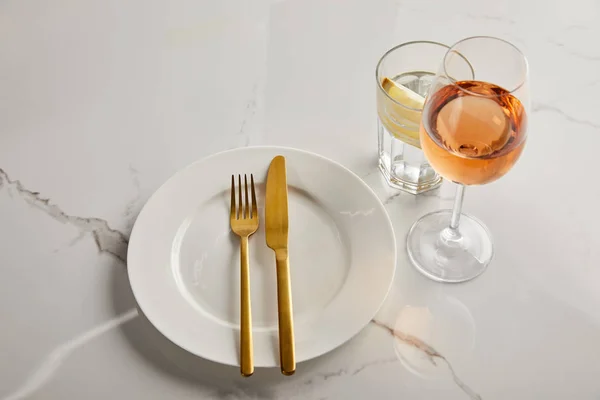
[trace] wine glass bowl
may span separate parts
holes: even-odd
[[[457,194],[453,210],[443,210],[426,215],[413,225],[407,239],[407,248],[410,258],[418,270],[434,280],[449,282],[460,282],[472,279],[483,272],[493,257],[493,246],[489,232],[483,223],[477,219],[461,213],[465,185],[479,185],[489,183],[505,175],[519,159],[525,145],[527,134],[527,116],[529,108],[528,67],[526,58],[515,46],[501,39],[490,37],[471,37],[458,42],[448,50],[435,77],[424,105],[420,131],[421,146],[428,161],[441,176],[458,184]],[[474,76],[464,73],[472,67]]]
[[[443,87],[428,98],[420,132],[420,136],[424,153],[435,170],[446,179],[466,185],[488,184],[506,174],[519,158],[525,144],[527,120],[524,106],[518,99],[501,87],[490,83],[478,81],[458,81]]]

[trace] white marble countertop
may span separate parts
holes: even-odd
[[[600,89],[600,4],[597,0],[546,1],[419,0],[396,1],[328,0],[247,1],[83,0],[8,0],[0,3],[0,371],[0,399],[308,399],[600,399],[600,221],[597,210],[600,198],[594,165],[600,145],[600,118],[597,93]],[[361,176],[383,197],[398,238],[398,269],[390,296],[374,322],[347,344],[327,355],[300,365],[297,374],[289,379],[271,369],[243,381],[236,369],[207,362],[187,354],[160,335],[136,309],[123,260],[131,227],[140,208],[156,188],[178,169],[209,154],[234,147],[262,144],[282,145],[311,150],[340,162]],[[496,255],[487,273],[469,284],[441,285],[422,277],[408,262],[404,241],[409,226],[423,213],[451,205],[452,186],[424,196],[396,195],[383,187],[375,165],[376,153],[374,69],[379,56],[394,44],[422,38],[450,43],[473,34],[497,35],[515,43],[530,57],[533,103],[527,149],[513,171],[496,183],[467,190],[464,210],[485,220],[495,239]],[[415,338],[391,336],[393,330]]]

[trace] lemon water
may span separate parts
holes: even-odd
[[[415,71],[395,76],[391,78],[384,78],[381,85],[387,95],[378,100],[378,118],[379,166],[389,185],[416,194],[430,190],[440,185],[441,178],[428,163],[420,147],[419,134],[419,127],[424,100],[434,77],[431,72]]]

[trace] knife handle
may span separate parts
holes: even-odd
[[[276,250],[277,280],[278,315],[279,329],[279,336],[280,358],[281,370],[284,375],[290,375],[294,374],[296,368],[295,357],[295,352],[292,305],[291,286],[289,269],[288,254],[287,250]]]

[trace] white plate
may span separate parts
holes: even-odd
[[[135,298],[148,319],[169,339],[184,349],[201,357],[224,364],[238,365],[239,307],[239,239],[230,232],[229,218],[231,174],[254,174],[259,206],[260,228],[250,239],[250,266],[255,366],[260,367],[279,366],[275,262],[273,251],[266,246],[264,232],[264,184],[271,159],[278,154],[286,157],[289,194],[289,247],[297,362],[305,361],[334,349],[358,333],[377,312],[388,292],[395,270],[396,251],[394,233],[385,209],[373,191],[353,173],[333,161],[305,151],[271,147],[251,147],[219,153],[191,165],[170,178],[150,199],[141,212],[132,231],[128,254],[128,273]]]

